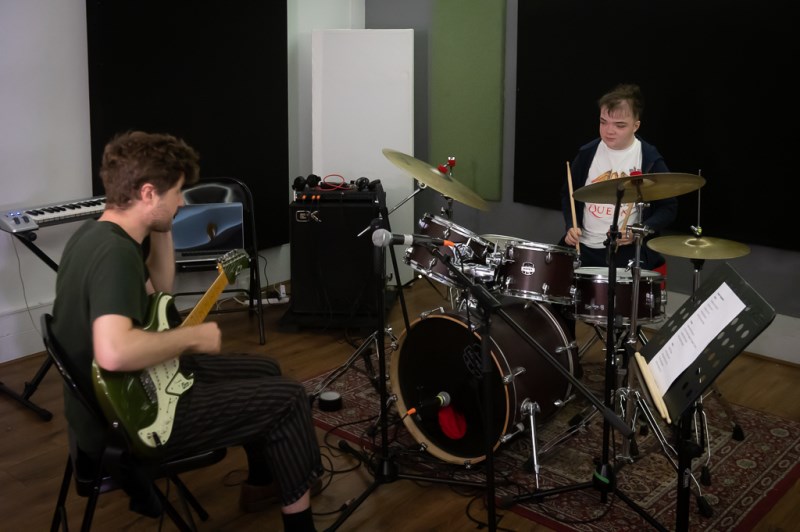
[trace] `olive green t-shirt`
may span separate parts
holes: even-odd
[[[92,383],[91,364],[93,359],[92,322],[100,316],[112,314],[129,317],[140,327],[146,319],[148,298],[145,287],[146,275],[142,247],[119,226],[111,222],[88,220],[69,239],[61,259],[56,280],[56,294],[53,310],[53,335],[72,364],[73,377],[82,389],[90,391],[90,399],[94,399]],[[93,422],[93,416],[65,389],[65,415],[70,426],[77,436],[80,447],[87,452],[101,450],[106,430]]]

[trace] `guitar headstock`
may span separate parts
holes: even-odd
[[[219,258],[217,265],[217,270],[225,275],[229,284],[233,283],[241,270],[249,266],[249,257],[245,250],[241,249],[229,251]]]

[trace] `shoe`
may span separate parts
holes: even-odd
[[[277,483],[273,482],[267,485],[255,485],[244,482],[241,486],[240,498],[239,503],[242,511],[248,513],[258,512],[266,509],[271,505],[280,503],[280,493]],[[317,478],[311,488],[311,496],[313,497],[319,494],[322,490],[323,486],[321,478]]]

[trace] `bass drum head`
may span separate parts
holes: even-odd
[[[458,464],[476,463],[485,459],[486,444],[483,406],[481,336],[475,332],[465,313],[448,312],[430,315],[415,321],[401,339],[402,345],[392,356],[390,366],[390,380],[392,391],[397,397],[397,408],[409,432],[429,453],[445,461]],[[571,394],[572,386],[567,379],[500,317],[492,319],[490,340],[491,372],[491,436],[495,449],[500,445],[501,437],[523,419],[519,409],[523,401],[529,399],[537,403],[542,411],[537,416],[537,421],[543,421],[557,410],[556,402],[565,399]],[[512,304],[504,307],[509,316],[544,347],[574,376],[577,368],[577,356],[574,342],[562,319],[545,304],[528,302]],[[442,391],[450,396],[450,404],[443,408],[425,406]],[[504,384],[504,380],[519,368],[526,370]],[[411,408],[417,409],[417,413],[405,415]]]

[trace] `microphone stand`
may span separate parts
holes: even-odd
[[[369,347],[374,343],[376,351],[379,351],[378,338],[386,334],[390,335],[394,344],[397,340],[391,330],[386,328],[385,320],[379,319],[376,329],[371,335],[366,338],[348,360],[317,385],[314,391],[308,395],[312,405],[325,389],[348,370],[355,362],[359,356],[363,357],[367,374],[376,390],[379,390],[379,381],[385,378],[385,373],[381,372],[376,377],[370,361]],[[372,220],[369,226],[358,233],[357,237],[361,237],[370,229],[374,230],[390,227],[389,215],[414,195],[408,197],[390,211],[387,209],[384,190],[378,179],[374,185],[378,207],[379,217]],[[390,248],[390,252],[396,286],[406,330],[410,329],[410,324],[394,248]],[[378,290],[382,296],[385,284],[385,256],[378,258],[374,256],[374,260],[381,260],[381,265],[374,264],[375,277],[378,283]],[[385,298],[377,301],[377,312],[382,319],[385,308]]]
[[[391,483],[398,479],[438,483],[474,488],[484,488],[482,484],[473,482],[399,473],[397,465],[389,451],[388,434],[388,411],[390,400],[394,401],[396,396],[389,396],[386,385],[386,357],[384,336],[381,332],[385,330],[385,285],[386,279],[384,246],[374,246],[373,263],[376,282],[376,296],[378,312],[378,333],[376,337],[379,371],[377,382],[380,404],[379,424],[381,441],[379,453],[377,457],[378,463],[374,466],[374,481],[364,490],[360,496],[347,506],[339,517],[325,532],[337,530],[362,503],[382,484]],[[391,257],[396,278],[405,322],[406,330],[410,328],[399,276],[395,253],[391,248]],[[370,463],[370,458],[352,447],[346,440],[340,440],[339,448],[366,463]],[[379,192],[380,211],[386,215],[380,218],[388,231],[390,226],[382,188]]]

